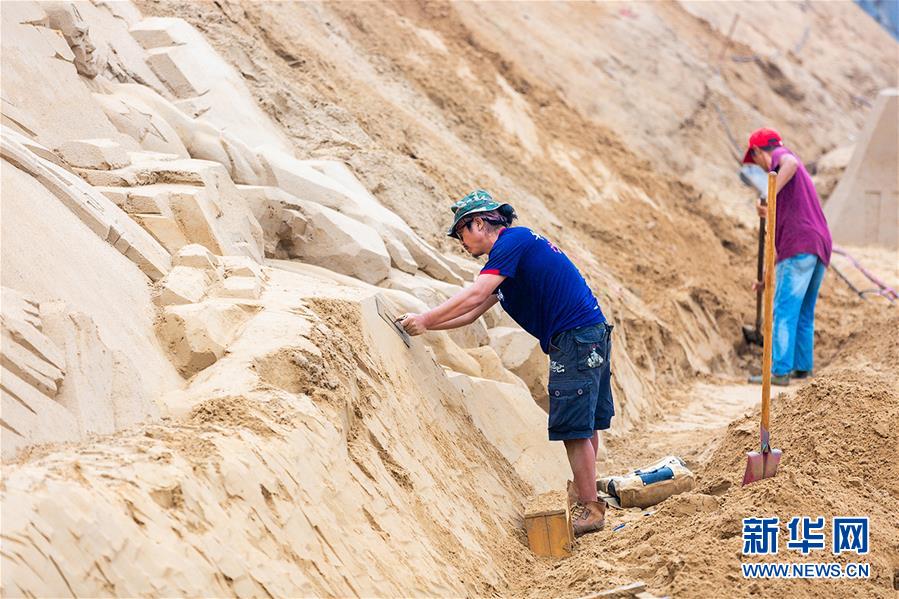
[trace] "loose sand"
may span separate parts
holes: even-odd
[[[182,386],[148,331],[153,317],[147,285],[117,254],[78,227],[59,228],[41,269],[29,274],[34,244],[4,222],[4,283],[67,299],[109,330],[123,329],[109,345],[147,349],[147,383],[168,416],[103,438],[31,449],[4,466],[3,588],[34,595],[578,596],[643,579],[656,594],[678,596],[894,596],[899,559],[897,453],[899,422],[899,325],[894,308],[881,298],[861,299],[829,272],[819,297],[816,376],[775,396],[771,439],[785,454],[778,477],[740,488],[745,452],[756,448],[759,389],[742,383],[759,362],[759,349],[743,344],[739,328],[754,316],[755,224],[753,193],[738,184],[728,126],[740,141],[755,126],[775,122],[802,156],[811,159],[846,143],[866,118],[865,98],[897,81],[895,42],[850,3],[762,4],[725,40],[737,3],[640,3],[626,9],[614,3],[211,2],[136,2],[146,16],[180,16],[196,27],[239,73],[253,98],[300,157],[346,160],[367,188],[433,246],[451,255],[462,251],[443,231],[449,201],[478,186],[516,204],[522,223],[548,235],[576,261],[614,323],[616,418],[597,474],[614,474],[673,453],[684,457],[698,477],[695,490],[647,510],[610,510],[606,530],[580,539],[571,558],[556,562],[532,556],[520,519],[535,490],[560,489],[567,470],[561,448],[546,443],[542,415],[518,386],[447,373],[420,342],[409,350],[375,312],[371,288],[307,266],[270,264],[260,307],[220,359]],[[760,515],[868,515],[871,519],[872,577],[864,581],[749,582],[740,576],[740,519]],[[129,285],[128,293],[84,293],[62,256],[73,249],[104,267],[105,280]],[[896,253],[849,249],[896,287]],[[138,306],[140,329],[122,326]],[[804,50],[796,43],[807,25],[810,36]]]
[[[560,563],[541,560],[527,563],[528,578],[522,579],[513,594],[535,597],[551,594],[574,597],[634,580],[646,581],[650,591],[673,596],[716,596],[724,588],[730,597],[770,594],[798,597],[833,596],[895,597],[894,577],[899,570],[899,529],[895,526],[899,505],[899,470],[896,459],[899,443],[899,315],[882,305],[869,322],[872,332],[842,339],[839,359],[820,370],[814,379],[775,389],[771,433],[772,445],[785,452],[777,476],[746,487],[740,487],[747,451],[758,449],[760,387],[738,384],[700,383],[672,403],[672,413],[625,437],[609,440],[609,460],[599,466],[610,474],[669,452],[684,456],[699,479],[693,492],[671,498],[650,510],[609,510],[606,530],[580,539],[573,557]],[[827,539],[831,535],[830,517],[864,515],[870,517],[871,551],[869,556],[816,554],[805,557],[792,551],[766,560],[742,557],[741,519],[746,517],[779,516],[784,539],[789,518],[803,515],[825,516]],[[812,580],[754,581],[742,578],[740,561],[829,561],[871,563],[871,576],[869,580],[829,582]]]

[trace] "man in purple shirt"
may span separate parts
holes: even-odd
[[[794,153],[783,145],[782,138],[775,130],[764,128],[752,133],[743,162],[756,164],[767,171],[776,171],[776,220],[775,237],[776,259],[773,338],[772,384],[787,385],[791,378],[806,378],[813,370],[814,312],[819,289],[831,257],[832,239],[812,180],[803,164]],[[766,217],[766,207],[760,203],[757,207],[760,217]],[[750,382],[761,383],[761,375],[750,377]],[[753,286],[757,288],[763,283],[757,281]]]

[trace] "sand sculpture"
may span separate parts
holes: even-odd
[[[581,79],[573,70],[545,68],[547,80],[529,77],[502,46],[487,51],[481,41],[531,27],[518,8],[495,20],[495,5],[441,9],[373,3],[319,5],[260,3],[96,2],[4,2],[2,13],[2,386],[3,528],[0,589],[4,596],[197,595],[218,596],[579,595],[643,579],[658,594],[721,588],[724,568],[703,579],[708,563],[687,528],[728,555],[734,517],[766,492],[739,493],[720,472],[748,435],[739,400],[703,404],[699,428],[661,427],[666,445],[633,441],[680,401],[675,389],[732,374],[751,359],[731,338],[752,298],[741,286],[753,233],[669,171],[642,136],[636,151],[617,141],[582,94],[559,97]],[[435,305],[472,280],[481,266],[446,241],[440,214],[475,174],[517,199],[522,213],[575,254],[616,319],[616,427],[600,454],[610,472],[683,449],[689,459],[709,461],[692,492],[662,505],[663,532],[629,514],[625,533],[583,545],[563,566],[535,559],[527,549],[521,517],[529,497],[565,486],[561,448],[545,443],[546,355],[502,313],[494,310],[465,331],[430,332],[408,345],[378,315],[376,298],[398,314]],[[824,307],[823,352],[846,349],[848,374],[827,374],[780,408],[795,418],[780,439],[793,453],[808,443],[798,425],[828,397],[849,395],[895,422],[895,347],[853,333],[863,323],[896,326],[869,306],[857,316]],[[887,524],[897,501],[894,477],[872,471],[839,498],[843,505],[863,510],[858,495],[877,498],[877,575],[860,590],[884,594],[896,539]],[[725,18],[706,7],[656,7],[637,18],[598,7],[536,8],[559,33],[587,21],[576,12],[598,10],[619,29],[678,15],[678,27],[706,17],[711,40]],[[812,460],[785,464],[789,494],[777,509],[828,503],[808,474]],[[881,427],[866,435],[862,411],[847,420],[867,465],[881,463],[897,427]],[[608,55],[588,57],[618,86],[627,69]],[[708,132],[710,114],[700,110],[686,127]],[[783,87],[784,73],[750,75]],[[825,474],[834,482],[851,474],[842,465]],[[450,82],[467,93],[453,95],[434,81]],[[810,74],[797,71],[801,89],[810,89]],[[848,302],[832,289],[824,301]]]
[[[880,92],[864,127],[856,140],[853,153],[845,172],[827,202],[825,209],[828,220],[832,223],[834,239],[838,243],[864,246],[871,245],[895,249],[899,248],[899,154],[899,123],[896,118],[899,111],[899,89],[888,89]]]

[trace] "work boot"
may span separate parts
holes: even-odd
[[[575,537],[592,532],[602,530],[605,524],[604,519],[606,505],[604,501],[593,501],[584,503],[578,502],[573,508],[573,526]]]
[[[812,371],[798,370],[794,370],[790,373],[791,378],[798,379],[802,379],[811,378],[813,374]]]
[[[780,386],[788,386],[790,383],[790,375],[771,375],[771,385]],[[752,384],[762,384],[762,375],[753,375],[749,377],[748,382]]]

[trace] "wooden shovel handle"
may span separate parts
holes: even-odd
[[[775,237],[776,215],[776,173],[768,172],[768,187],[765,247],[764,290],[764,326],[762,372],[761,444],[763,453],[768,450],[770,409],[772,354],[773,304],[775,289]]]

